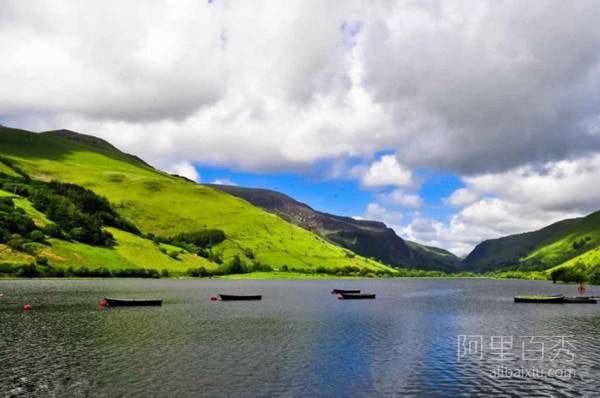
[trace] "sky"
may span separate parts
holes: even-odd
[[[0,124],[39,131],[63,128],[103,137],[123,150],[140,156],[155,166],[206,183],[216,182],[280,190],[322,211],[387,222],[403,238],[442,247],[462,256],[481,240],[532,230],[561,219],[585,215],[600,208],[600,31],[600,2],[590,1],[446,1],[426,0],[388,1],[328,0],[251,1],[105,1],[101,2],[6,0],[0,6]]]

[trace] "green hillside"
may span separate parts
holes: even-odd
[[[368,260],[327,242],[308,231],[293,225],[240,199],[210,187],[198,185],[183,178],[166,174],[151,167],[136,157],[122,153],[111,145],[97,138],[66,131],[36,133],[0,127],[0,156],[8,160],[10,167],[4,162],[1,171],[8,175],[26,174],[35,180],[48,181],[56,180],[83,186],[108,199],[119,214],[135,224],[144,235],[170,236],[210,228],[224,230],[227,239],[212,249],[220,253],[225,263],[238,254],[246,263],[260,263],[279,270],[283,268],[303,270],[318,269],[334,270],[350,266],[372,272],[391,272],[390,268],[374,261]],[[109,228],[117,243],[115,248],[94,247],[79,243],[51,240],[51,249],[44,253],[50,260],[66,266],[81,264],[91,267],[121,267],[130,266],[174,270],[200,266],[219,267],[199,257],[189,258],[185,254],[177,261],[159,250],[155,243],[140,236]],[[17,198],[14,206],[23,207],[39,225],[50,222],[23,198]],[[11,261],[23,254],[0,252],[0,260]]]
[[[238,197],[258,207],[276,215],[291,223],[306,229],[337,245],[341,246],[365,257],[373,259],[396,268],[412,268],[426,270],[450,272],[455,271],[460,259],[447,251],[406,241],[396,234],[394,230],[383,223],[378,221],[360,220],[319,211],[282,193],[266,189],[241,187],[228,185],[209,185],[215,188]]]
[[[481,272],[501,270],[527,269],[528,270],[544,270],[552,265],[545,260],[540,262],[530,261],[526,263],[521,262],[532,253],[564,236],[582,220],[580,219],[572,219],[558,222],[539,230],[520,234],[512,235],[496,239],[487,240],[477,245],[471,253],[464,259],[463,264],[464,269]]]
[[[538,249],[522,260],[525,265],[533,264],[537,266],[550,264],[552,268],[548,270],[549,274],[554,275],[555,279],[572,282],[585,281],[600,285],[600,211],[591,214],[586,217],[566,234],[552,243]]]
[[[549,276],[554,273],[555,279],[568,281],[585,280],[600,284],[600,210],[585,217],[560,221],[540,230],[486,241],[478,245],[467,257],[464,262],[466,269],[481,271],[513,270],[522,271],[544,271]]]
[[[539,268],[548,268],[548,265],[557,265],[565,263],[572,263],[575,261],[588,261],[600,245],[600,212],[596,212],[580,220],[561,236],[558,236],[550,243],[538,248],[527,256],[521,261],[524,266]]]
[[[40,257],[46,259],[52,269],[65,271],[70,267],[78,271],[86,268],[92,270],[97,269],[118,270],[139,268],[154,269],[161,272],[165,270],[174,275],[186,274],[188,270],[203,267],[209,272],[215,272],[220,265],[186,251],[180,248],[157,243],[139,236],[113,228],[107,227],[106,230],[112,234],[117,242],[114,247],[95,246],[71,240],[59,239],[48,237],[42,242],[28,242],[24,244],[22,249],[16,249],[5,243],[0,243],[0,266],[9,272],[11,267],[17,268],[21,265],[39,262]],[[0,198],[12,198],[16,208],[23,210],[25,214],[33,220],[36,227],[42,228],[52,223],[46,215],[35,209],[30,201],[0,189]],[[178,255],[170,255],[175,251]]]

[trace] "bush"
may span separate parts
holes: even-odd
[[[11,263],[4,263],[0,264],[0,273],[9,274],[13,274],[17,272],[19,270],[20,266],[19,264]]]
[[[244,263],[243,263],[238,255],[235,255],[228,265],[228,273],[233,274],[239,274],[246,273],[249,271],[248,270]]]
[[[31,278],[39,276],[40,274],[38,270],[34,264],[28,264],[28,265],[21,266],[17,272],[17,275],[21,277],[27,277]]]
[[[0,177],[0,182],[3,188],[29,199],[34,207],[47,215],[47,217],[55,223],[45,227],[43,232],[49,236],[59,238],[63,237],[61,232],[68,231],[72,239],[89,244],[101,246],[111,246],[115,243],[113,237],[102,229],[105,225],[115,227],[132,233],[139,234],[139,230],[132,224],[117,213],[111,206],[107,199],[96,194],[92,191],[76,185],[57,182],[25,181],[7,177]],[[36,229],[30,218],[23,214],[22,209],[14,209],[14,205],[3,200],[0,204],[0,229],[26,236],[31,232]],[[14,225],[7,229],[5,224],[11,224],[21,217],[21,227],[15,230]],[[6,217],[6,206],[10,208],[10,217]],[[41,236],[37,234],[36,240]]]
[[[41,256],[36,258],[36,263],[41,266],[48,266],[48,259],[45,257]]]
[[[222,230],[214,229],[206,229],[187,233],[183,233],[169,238],[158,238],[164,243],[168,243],[176,246],[180,246],[187,243],[195,246],[198,248],[207,248],[226,240],[225,234]]]
[[[43,229],[44,234],[45,234],[53,238],[55,238],[59,239],[63,238],[63,235],[59,227],[55,224],[47,224]]]
[[[222,264],[223,262],[223,260],[221,254],[210,250],[208,258],[209,260],[218,264]]]
[[[160,274],[157,270],[153,269],[135,268],[130,268],[126,269],[122,269],[113,271],[113,276],[118,277],[127,277],[148,278],[159,278]]]
[[[29,235],[31,241],[36,242],[43,242],[45,238],[45,236],[43,232],[39,230],[33,230]]]
[[[168,278],[170,275],[169,271],[167,269],[163,269],[161,272],[161,277]]]
[[[255,262],[253,267],[254,271],[265,272],[272,272],[273,270],[274,269],[270,266],[266,264],[263,264],[259,262]]]
[[[577,250],[581,248],[586,245],[586,240],[584,239],[579,239],[581,240],[577,240],[572,243],[572,246],[574,250]]]
[[[247,247],[244,251],[244,255],[249,259],[251,260],[255,258],[254,254],[252,250],[248,248]]]

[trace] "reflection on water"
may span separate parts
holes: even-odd
[[[575,287],[527,281],[405,279],[401,280],[321,281],[114,280],[82,281],[56,280],[0,281],[0,291],[6,294],[0,301],[0,396],[66,396],[70,397],[157,396],[323,396],[458,395],[567,396],[596,395],[600,385],[600,305],[557,305],[513,304],[512,297],[517,294],[574,293]],[[534,367],[551,368],[569,366],[577,370],[574,378],[496,378],[490,374],[499,364],[487,356],[481,359],[457,357],[457,335],[506,336],[571,336],[576,348],[574,362],[546,359],[534,362]],[[164,307],[100,310],[98,302],[106,295],[124,297],[164,297]],[[376,300],[340,301],[329,293],[332,287],[361,289],[378,294]],[[218,292],[263,293],[262,302],[211,302],[208,297]],[[531,368],[532,364],[515,357],[507,366]],[[32,312],[21,311],[24,302],[35,306]],[[589,294],[600,295],[600,287],[591,287]]]

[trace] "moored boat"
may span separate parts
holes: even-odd
[[[582,296],[579,296],[575,297],[564,297],[564,301],[565,303],[586,304],[594,304],[598,303],[597,298],[593,297]]]
[[[514,303],[564,303],[564,295],[541,296],[543,295],[525,295],[521,296],[514,296]]]
[[[355,289],[332,289],[332,294],[343,294],[341,293],[350,294],[357,294],[361,292],[361,290]]]
[[[262,295],[233,295],[219,294],[220,299],[223,301],[255,301],[262,300]]]
[[[538,296],[535,295],[531,296],[515,296],[513,300],[517,303],[538,303],[561,304],[596,304],[598,301],[597,297],[581,296],[570,297],[561,295],[545,296]]]
[[[339,293],[338,295],[338,299],[348,300],[365,299],[375,299],[376,295],[375,294],[355,293]]]
[[[120,307],[143,306],[161,306],[163,299],[127,299],[109,298],[105,298],[106,304],[110,307]]]

